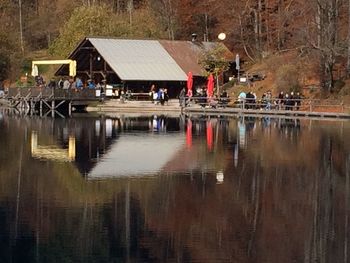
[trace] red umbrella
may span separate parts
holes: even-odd
[[[188,73],[187,84],[187,95],[188,97],[192,97],[193,93],[192,91],[193,81],[193,76],[192,72],[190,72]]]
[[[212,74],[210,74],[208,78],[207,87],[207,97],[209,98],[213,97],[214,87],[214,78]]]

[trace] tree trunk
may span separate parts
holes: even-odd
[[[23,29],[22,12],[22,0],[18,0],[19,8],[19,18],[20,34],[20,45],[22,53],[23,56],[24,54],[24,46],[23,33]]]
[[[129,0],[128,4],[129,18],[129,22],[131,28],[132,26],[132,15],[134,7],[134,5],[133,0]]]
[[[350,0],[348,0],[348,40],[347,38],[348,43],[348,47],[347,62],[347,76],[349,79],[350,75]]]

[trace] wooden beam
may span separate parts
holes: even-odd
[[[96,50],[96,48],[94,47],[82,47],[78,49],[82,50]]]
[[[90,52],[90,55],[89,64],[90,62],[89,69],[90,70],[89,75],[88,73],[90,79],[92,79],[93,69],[93,56]]]
[[[67,101],[64,100],[62,101],[57,105],[56,105],[54,109],[56,109]]]
[[[105,71],[99,70],[101,71],[92,71],[92,74],[98,73],[103,74],[103,73],[112,74],[117,74],[113,71]],[[85,70],[87,71],[77,71],[77,73],[82,74],[87,74],[89,77],[89,71]]]

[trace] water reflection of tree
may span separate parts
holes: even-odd
[[[215,148],[210,152],[206,151],[205,141],[197,146],[202,159],[215,155],[216,163],[225,164],[225,179],[223,184],[217,184],[214,172],[195,170],[190,174],[170,174],[147,180],[85,181],[73,165],[33,161],[24,150],[21,189],[23,194],[19,208],[19,237],[15,246],[1,245],[1,255],[10,262],[12,256],[19,260],[26,256],[26,261],[46,261],[57,259],[61,262],[70,260],[99,262],[116,260],[125,261],[180,261],[212,262],[219,259],[230,262],[346,262],[348,239],[347,229],[349,210],[346,205],[349,201],[349,144],[334,125],[326,126],[315,125],[315,128],[302,127],[296,142],[290,136],[284,137],[271,121],[267,134],[258,131],[264,129],[258,121],[255,131],[247,134],[247,149],[242,149],[238,167],[227,161],[232,153],[227,146],[227,142],[233,143],[237,135],[237,126],[235,121],[235,125],[225,124],[225,130],[214,128]],[[4,227],[0,231],[6,241],[14,238],[13,220],[16,209],[17,187],[18,157],[24,132],[28,127],[19,121],[11,124],[4,130],[0,130],[0,135],[11,143],[11,147],[0,149],[0,160],[10,160],[0,172],[0,221]],[[198,134],[193,143],[199,143],[200,137],[205,138],[204,132]],[[221,126],[221,121],[212,124]],[[10,137],[10,131],[17,134]]]

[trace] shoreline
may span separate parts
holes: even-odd
[[[146,102],[137,101],[122,103],[115,101],[109,101],[104,104],[102,104],[92,107],[87,108],[87,112],[108,113],[140,113],[156,114],[158,115],[163,113],[184,114],[208,115],[209,116],[219,116],[223,115],[228,116],[257,116],[280,117],[306,118],[331,119],[335,119],[350,120],[350,113],[336,112],[329,112],[305,111],[275,110],[276,109],[269,110],[261,109],[257,110],[226,107],[224,108],[203,108],[196,104],[189,107],[181,108],[177,100],[173,100],[169,105],[154,105],[148,101]]]

